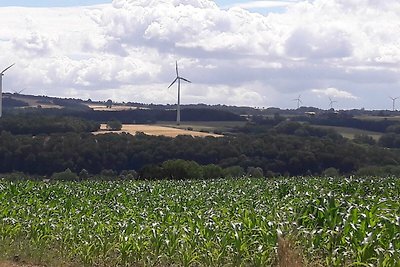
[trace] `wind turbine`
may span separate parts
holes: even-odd
[[[2,116],[2,77],[3,77],[5,72],[12,67],[15,63],[11,65],[4,69],[0,74],[0,119]]]
[[[15,96],[16,95],[20,95],[26,88],[23,89],[18,91],[14,91]]]
[[[300,102],[302,104],[301,98],[300,100],[301,95],[299,95],[298,98],[294,99],[293,100],[293,101],[297,101],[297,108],[298,110],[300,106]]]
[[[180,88],[181,80],[185,81],[186,82],[190,83],[192,82],[188,80],[180,76],[179,76],[177,60],[176,62],[176,77],[172,83],[170,84],[168,88],[169,88],[176,82],[178,82],[178,94],[177,111],[177,119],[176,121],[178,126],[180,123]]]
[[[388,97],[392,100],[393,104],[392,102],[392,107],[393,109],[391,110],[395,111],[395,101],[400,97]]]
[[[329,107],[330,105],[330,109],[333,109],[333,104],[338,102],[336,101],[331,99],[331,97],[329,97],[330,102]]]

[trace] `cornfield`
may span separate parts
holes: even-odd
[[[6,259],[16,255],[51,265],[84,266],[276,266],[278,234],[291,239],[300,250],[305,263],[318,262],[324,266],[400,266],[400,180],[394,177],[382,178],[342,178],[299,177],[288,179],[226,179],[207,181],[168,181],[58,182],[52,183],[28,181],[13,182],[0,180],[0,258]]]

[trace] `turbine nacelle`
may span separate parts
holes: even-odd
[[[178,65],[176,61],[176,77],[173,81],[168,87],[169,88],[178,80],[182,80],[186,82],[190,83],[192,82],[184,78],[179,76]]]
[[[334,100],[333,101],[331,97],[329,97],[330,102],[329,106],[331,107],[329,108],[333,108],[333,104],[338,102]]]

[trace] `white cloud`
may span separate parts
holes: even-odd
[[[16,66],[5,76],[4,83],[5,92],[29,87],[29,93],[46,93],[57,96],[82,95],[93,99],[110,98],[126,101],[173,103],[175,96],[166,89],[174,75],[174,61],[178,60],[181,74],[194,82],[183,89],[183,102],[220,103],[224,104],[291,107],[285,100],[301,93],[306,104],[319,106],[318,95],[336,97],[351,100],[358,96],[359,105],[369,108],[385,108],[387,99],[383,97],[381,102],[376,99],[383,95],[390,95],[400,88],[400,2],[396,0],[377,1],[367,0],[257,1],[221,9],[211,0],[114,0],[112,4],[87,7],[63,8],[0,8],[0,22],[3,27],[0,33],[0,62],[5,65],[17,62]],[[246,8],[279,6],[285,6],[285,12],[263,15],[247,11]],[[342,101],[341,105],[352,108],[355,103]]]
[[[331,88],[319,89],[312,89],[311,91],[315,94],[316,94],[320,97],[322,95],[330,97],[338,98],[351,99],[357,99],[359,98],[355,96],[349,92],[348,92],[344,90],[338,90],[340,89],[329,87]]]
[[[267,8],[280,7],[286,7],[295,3],[295,1],[275,1],[272,0],[268,1],[252,1],[248,2],[238,3],[231,4],[226,6],[226,8],[237,7],[243,8],[246,9]]]
[[[28,36],[20,37],[16,37],[12,39],[13,47],[16,50],[21,50],[32,56],[45,56],[51,54],[51,53],[53,49],[53,41],[46,37],[36,32],[31,32]]]

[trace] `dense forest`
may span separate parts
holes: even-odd
[[[79,108],[83,105],[76,104],[78,108],[58,109],[47,109],[27,108],[23,110],[16,110],[8,111],[6,115],[13,116],[55,116],[59,117],[66,116],[104,123],[111,120],[117,120],[123,123],[154,123],[158,121],[176,121],[176,110],[161,110],[137,109],[117,111],[96,111],[85,108]],[[240,121],[245,119],[241,116],[228,111],[208,109],[182,109],[181,118],[182,121]]]
[[[197,172],[191,172],[192,177],[204,178],[222,175],[224,171],[240,175],[244,174],[269,176],[284,175],[307,175],[322,174],[326,172],[347,174],[356,173],[372,166],[377,169],[398,164],[400,160],[400,152],[396,149],[385,148],[400,146],[400,126],[396,125],[389,126],[386,133],[377,144],[367,136],[359,136],[354,140],[347,140],[334,131],[312,127],[308,124],[285,120],[283,117],[277,116],[261,123],[256,120],[242,128],[237,128],[234,135],[221,138],[208,137],[204,138],[196,138],[189,136],[179,136],[175,138],[148,136],[140,133],[135,136],[125,134],[91,135],[90,131],[98,127],[98,123],[70,117],[40,117],[22,116],[20,117],[5,117],[0,120],[0,173],[23,172],[29,174],[49,176],[68,170],[76,174],[83,173],[87,175],[103,173],[116,174],[129,171],[137,174],[142,178],[184,178],[190,174],[182,174],[182,169],[197,169]]]
[[[15,134],[37,135],[40,134],[60,133],[73,132],[92,132],[97,130],[100,128],[100,124],[95,122],[82,119],[74,117],[58,116],[47,116],[35,114],[26,114],[24,115],[13,115],[4,117],[0,121],[0,131],[6,131]]]

